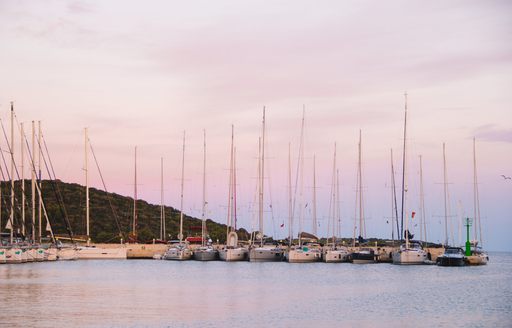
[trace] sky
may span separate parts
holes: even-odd
[[[512,4],[508,1],[271,1],[150,1],[0,1],[0,117],[8,130],[10,102],[14,100],[17,122],[24,122],[29,134],[31,121],[40,121],[58,179],[84,184],[84,161],[83,128],[87,129],[109,191],[132,197],[134,184],[134,146],[138,147],[138,198],[160,204],[160,158],[164,159],[164,203],[179,209],[182,139],[185,130],[184,212],[200,217],[202,200],[203,129],[207,137],[207,186],[208,218],[226,223],[231,133],[233,123],[236,144],[238,225],[250,230],[255,227],[258,142],[262,127],[262,110],[266,107],[265,202],[265,233],[281,239],[288,234],[288,147],[291,143],[292,175],[295,180],[303,107],[305,111],[303,189],[304,227],[311,227],[313,194],[316,190],[318,235],[328,235],[334,142],[337,146],[337,167],[340,173],[341,236],[352,237],[354,229],[359,130],[362,134],[363,196],[367,236],[391,238],[391,148],[394,152],[395,179],[401,183],[405,91],[408,95],[407,180],[406,212],[419,212],[419,156],[422,155],[427,238],[435,242],[444,242],[443,147],[446,143],[447,183],[449,194],[448,210],[455,243],[459,243],[459,219],[473,216],[473,137],[476,142],[483,245],[486,249],[512,251],[509,237],[512,232],[512,181],[500,177],[512,175]],[[103,189],[92,159],[89,163],[91,187]],[[419,237],[418,216],[411,220],[412,229]],[[316,188],[313,188],[313,157],[316,161]],[[19,159],[19,141],[17,136],[14,155]],[[298,226],[298,217],[294,217],[294,232]]]

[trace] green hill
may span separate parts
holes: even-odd
[[[94,188],[90,188],[90,220],[91,238],[93,242],[120,242],[120,229],[125,241],[131,231],[133,219],[133,198],[105,192]],[[75,236],[86,236],[85,209],[85,187],[78,184],[56,181],[42,180],[42,186],[43,200],[55,235],[67,235],[65,212],[70,223],[71,229]],[[149,203],[143,200],[137,200],[138,224],[138,240],[145,243],[160,237],[160,206]],[[179,232],[179,211],[171,207],[165,206],[167,239],[176,239]],[[1,219],[3,232],[10,213],[10,183],[3,181],[1,185],[2,199]],[[208,218],[207,227],[210,237],[215,241],[225,242],[226,236],[226,225],[217,223]],[[185,237],[192,236],[200,236],[201,220],[185,215],[183,227]],[[16,180],[15,187],[16,200],[15,225],[19,228],[21,220],[21,196],[20,183]],[[31,204],[31,184],[29,180],[25,180],[26,204],[25,213],[26,221],[31,222],[32,215]],[[238,233],[241,240],[248,239],[248,234],[246,230],[239,228]],[[56,191],[60,190],[65,210],[59,204]],[[109,196],[116,214],[115,217],[109,203]],[[120,226],[116,223],[116,215]],[[30,231],[30,223],[26,229]]]

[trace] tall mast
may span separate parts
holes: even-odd
[[[203,184],[202,203],[202,246],[205,246],[206,228],[206,174],[206,130],[203,130],[203,134],[204,138],[203,143]]]
[[[336,230],[337,212],[337,188],[338,188],[337,184],[337,180],[336,157],[336,143],[334,143],[333,167],[331,183],[331,191],[332,189],[331,195],[331,199],[330,201],[332,205],[332,211],[331,215],[330,220],[332,220],[332,238],[333,248],[335,245]]]
[[[263,245],[263,238],[264,234],[263,229],[264,231],[263,214],[264,192],[264,168],[265,146],[265,106],[263,109],[262,133],[261,156],[260,160],[261,164],[260,169],[260,176],[259,199],[259,232],[261,235],[260,242],[261,248]]]
[[[231,231],[232,219],[232,214],[233,192],[233,168],[234,146],[234,126],[233,123],[231,127],[232,129],[231,137],[230,158],[230,170],[228,192],[228,200],[227,225],[226,236],[228,236],[230,231]]]
[[[474,183],[474,237],[475,241],[479,240],[480,245],[482,248],[482,241],[483,243],[482,237],[481,222],[479,202],[479,198],[478,185],[477,175],[476,154],[476,141],[473,137],[473,149]],[[478,233],[479,239],[477,236],[477,227],[478,229]]]
[[[12,245],[13,241],[14,221],[14,208],[15,204],[14,203],[15,199],[14,180],[14,115],[13,102],[11,102],[11,171],[10,169],[11,175],[11,197],[10,220],[11,224],[10,235],[10,242]]]
[[[359,231],[360,237],[363,237],[363,208],[362,187],[362,140],[361,129],[359,132],[359,148],[358,169],[358,178],[359,186],[358,190],[359,204]]]
[[[165,217],[164,196],[164,189],[163,178],[164,180],[163,173],[163,157],[161,157],[161,190],[160,219],[161,220],[160,225],[160,240],[164,240],[165,236]]]
[[[443,143],[443,162],[444,192],[444,208],[445,228],[445,246],[448,246],[448,226],[447,219],[448,221],[447,201],[447,175],[446,162],[445,147],[445,143]]]
[[[26,227],[25,226],[25,189],[24,170],[25,172],[24,165],[24,160],[25,162],[24,155],[24,122],[20,123],[20,143],[21,143],[20,147],[21,159],[21,182],[22,204],[22,234],[25,238]]]
[[[38,200],[38,233],[39,233],[38,237],[40,244],[42,240],[42,218],[43,214],[42,203],[42,146],[41,148],[42,142],[42,130],[41,121],[38,121],[38,178],[39,189]]]
[[[316,155],[314,155],[313,160],[313,199],[312,210],[313,232],[312,230],[313,235],[317,236],[317,230],[316,201]]]
[[[393,155],[393,151],[391,148],[391,159],[392,179],[392,188],[394,207],[394,218],[396,223],[397,235],[399,238],[400,236],[400,231],[398,219],[398,207],[397,203],[396,186],[395,175],[394,164]]]
[[[182,243],[183,239],[183,213],[184,183],[184,173],[185,153],[185,130],[183,133],[183,140],[182,157],[182,161],[181,180],[181,184],[180,205],[180,225],[179,236],[180,244]]]
[[[421,208],[420,212],[421,216],[420,225],[420,236],[422,241],[427,242],[426,218],[425,212],[424,195],[423,171],[422,166],[422,157],[420,154],[419,158],[420,162],[420,208]]]
[[[402,174],[402,185],[401,206],[401,233],[400,238],[402,239],[404,238],[404,215],[406,210],[405,205],[405,201],[406,194],[405,196],[406,184],[406,144],[407,122],[407,92],[404,93],[405,101],[405,110],[404,123],[403,148],[402,169],[403,167]],[[408,232],[405,237],[406,239],[406,244],[408,244]],[[407,230],[406,226],[405,230]],[[407,218],[406,223],[407,225]]]
[[[36,239],[35,220],[36,210],[35,212],[36,203],[35,196],[36,190],[35,186],[36,180],[35,175],[35,162],[34,164],[35,156],[35,123],[36,122],[32,121],[32,154],[31,177],[31,195],[32,217],[32,242],[35,243]]]
[[[85,153],[84,162],[85,179],[86,199],[86,227],[87,245],[91,244],[90,243],[90,221],[89,194],[88,172],[88,129],[84,127],[84,151],[85,149],[84,155]]]
[[[394,204],[395,199],[394,198],[394,179],[393,160],[393,152],[391,148],[391,163],[390,167],[391,171],[390,181],[391,201],[391,235],[393,243],[394,244],[395,237],[394,234],[394,223],[395,219],[394,212],[395,211]]]
[[[337,169],[336,172],[336,203],[337,217],[336,215],[337,221],[337,235],[340,239],[341,237],[341,207],[340,198],[339,179],[339,169]]]
[[[301,136],[299,154],[300,179],[299,196],[299,247],[303,246],[301,238],[302,234],[303,216],[304,211],[303,196],[303,182],[304,154],[304,136],[305,114],[305,108],[303,108],[303,112],[301,132]]]
[[[134,194],[133,215],[133,220],[132,233],[135,243],[137,240],[137,189],[137,146],[135,146],[134,155]]]
[[[234,148],[233,169],[233,200],[232,204],[233,208],[232,212],[233,214],[233,224],[234,222],[232,229],[233,232],[236,232],[237,222],[237,203],[236,184],[237,186],[236,177],[236,147]]]
[[[291,162],[291,143],[289,143],[288,160],[288,197],[289,195],[288,204],[289,224],[288,228],[289,232],[289,246],[293,245],[292,244],[293,236],[293,230],[292,226],[293,224],[292,203],[292,183]]]

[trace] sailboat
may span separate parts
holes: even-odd
[[[303,204],[303,179],[304,157],[304,136],[305,114],[305,109],[303,109],[303,115],[302,119],[298,161],[296,174],[295,195],[299,190],[299,222],[298,245],[292,246],[289,249],[286,258],[289,263],[307,263],[320,261],[322,256],[322,252],[318,243],[315,235],[302,231],[303,223],[303,214],[305,207]],[[296,198],[294,198],[291,217],[293,221],[295,209],[295,202]],[[313,188],[313,203],[315,203],[316,194],[316,185]],[[313,173],[313,179],[315,185],[315,166],[314,164]],[[299,176],[300,172],[300,181],[298,180]],[[313,227],[313,231],[317,228]],[[314,208],[317,205],[313,204]],[[315,214],[313,211],[313,217]]]
[[[356,188],[357,192],[356,201],[356,214],[354,217],[353,244],[353,248],[355,248],[356,240],[356,221],[359,216],[359,237],[358,235],[359,247],[351,255],[352,263],[356,264],[360,264],[377,263],[377,256],[373,248],[367,247],[363,247],[361,245],[364,241],[365,236],[364,209],[363,203],[362,182],[362,137],[361,130],[359,130],[358,157],[357,185]]]
[[[263,108],[262,137],[261,149],[258,168],[259,168],[258,173],[258,191],[259,199],[258,206],[259,230],[256,236],[256,240],[251,246],[249,252],[249,260],[252,262],[267,262],[271,261],[274,262],[282,260],[284,252],[281,248],[273,244],[265,244],[264,225],[263,209],[264,197],[264,169],[265,147],[265,108]]]
[[[77,246],[78,259],[127,259],[127,251],[125,246],[123,245],[108,247],[104,247],[91,244],[90,231],[90,217],[89,194],[88,169],[88,151],[89,145],[88,130],[86,127],[84,130],[85,147],[84,148],[85,152],[84,161],[85,183],[86,205],[86,245]]]
[[[481,229],[480,208],[479,203],[478,182],[477,178],[476,155],[476,141],[473,137],[473,163],[474,197],[474,237],[470,244],[470,255],[466,254],[466,261],[468,265],[486,265],[489,259],[488,255],[482,248],[482,234]]]
[[[206,204],[207,206],[206,197],[206,131],[203,131],[204,138],[203,147],[203,182],[202,205],[202,217],[201,240],[201,246],[197,248],[193,251],[193,259],[200,261],[212,261],[218,259],[218,251],[213,247],[211,239],[210,240],[207,233],[206,220]]]
[[[17,243],[14,243],[14,213],[15,207],[14,202],[15,198],[14,183],[14,150],[14,110],[13,102],[11,102],[11,140],[10,144],[11,166],[10,174],[11,188],[11,197],[10,216],[7,223],[6,228],[10,230],[9,247],[6,252],[6,263],[23,263],[23,252]]]
[[[427,259],[427,252],[424,250],[419,242],[411,241],[411,236],[408,226],[409,218],[405,216],[407,212],[406,203],[408,186],[407,188],[406,174],[407,162],[406,158],[407,142],[407,93],[405,93],[405,107],[404,130],[404,137],[403,152],[402,165],[403,163],[402,172],[402,196],[401,221],[405,223],[405,231],[402,229],[402,239],[405,232],[405,243],[401,244],[399,250],[392,253],[393,264],[406,264],[410,265],[417,264],[424,264]]]
[[[163,257],[164,260],[176,260],[180,261],[185,260],[190,260],[192,256],[192,252],[189,247],[187,243],[183,241],[183,207],[184,185],[184,176],[185,154],[185,130],[183,136],[182,161],[181,181],[181,185],[180,204],[181,202],[180,211],[180,229],[178,237],[180,242],[172,245],[165,253]]]
[[[336,230],[340,233],[339,229],[340,228],[336,229],[337,224],[339,228],[340,222],[339,193],[339,173],[336,166],[336,142],[334,148],[334,152],[333,169],[331,189],[330,206],[330,226],[332,230],[331,244],[329,246],[329,237],[327,240],[328,245],[326,249],[324,249],[322,256],[323,261],[327,263],[333,263],[344,262],[348,260],[349,254],[348,249],[345,247],[337,245],[336,240]]]
[[[461,266],[465,265],[465,259],[464,252],[461,247],[457,247],[449,246],[448,231],[448,192],[447,175],[446,160],[445,143],[443,143],[443,160],[444,194],[444,207],[445,229],[445,234],[444,253],[440,256],[437,257],[436,262],[439,266]]]
[[[219,258],[223,261],[241,261],[246,260],[248,253],[247,249],[238,245],[238,236],[236,230],[236,218],[237,220],[236,212],[237,208],[236,199],[236,151],[234,147],[234,126],[232,125],[230,160],[230,173],[229,182],[228,203],[226,244],[219,252]]]

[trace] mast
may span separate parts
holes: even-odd
[[[402,169],[403,167],[402,174],[402,182],[401,205],[401,227],[400,238],[402,239],[404,238],[404,215],[406,210],[405,206],[406,178],[406,144],[407,122],[407,92],[404,93],[405,101],[405,110],[404,123],[403,148]],[[406,241],[406,247],[408,247],[408,232],[405,237]],[[407,218],[406,221],[406,225],[407,225]],[[405,229],[407,231],[407,227]]]
[[[163,173],[163,157],[161,157],[161,194],[160,215],[160,221],[161,219],[160,226],[160,240],[164,240],[165,236],[165,217],[164,196],[164,189],[163,178],[164,180]]]
[[[337,236],[341,238],[341,207],[340,198],[339,179],[339,169],[336,169],[336,204],[337,216],[336,214],[337,222]]]
[[[289,245],[291,248],[293,237],[293,231],[292,226],[293,222],[292,205],[292,183],[291,162],[291,144],[289,141],[288,162],[288,197],[289,195],[288,204],[289,224],[288,228],[289,232]]]
[[[231,231],[232,219],[232,214],[233,192],[233,168],[234,146],[234,127],[233,123],[231,127],[232,129],[231,137],[230,158],[230,172],[229,176],[228,197],[228,206],[227,219],[226,236],[228,236],[230,231]]]
[[[38,232],[39,244],[42,240],[42,218],[43,214],[42,187],[42,146],[41,148],[42,142],[42,130],[41,121],[38,121],[38,182],[39,191],[38,196],[38,228],[39,228]]]
[[[205,241],[206,233],[206,203],[207,205],[206,198],[206,130],[203,130],[203,134],[204,138],[203,143],[203,183],[202,204],[202,246],[204,247],[206,243]]]
[[[335,247],[336,227],[336,222],[338,213],[337,210],[337,187],[338,189],[337,180],[336,157],[336,143],[334,143],[333,169],[332,174],[332,178],[331,182],[332,188],[331,198],[332,210],[331,216],[332,222],[332,243],[333,248]]]
[[[11,245],[13,242],[14,220],[14,208],[15,204],[14,203],[15,199],[14,180],[14,127],[13,129],[14,123],[14,115],[13,102],[11,102],[11,157],[11,192],[11,197],[10,220],[11,225],[10,234],[10,241]]]
[[[260,246],[263,247],[264,228],[263,217],[264,190],[264,168],[265,146],[265,107],[263,107],[262,135],[261,152],[261,156],[260,160],[261,164],[260,169],[259,201],[259,232],[261,235],[260,242]]]
[[[84,148],[85,150],[84,155],[85,153],[84,162],[85,180],[86,202],[86,227],[87,245],[91,244],[90,243],[90,218],[89,197],[89,193],[88,172],[88,129],[84,127]]]
[[[360,237],[363,237],[363,208],[362,187],[362,140],[361,129],[359,132],[359,148],[358,169],[358,182],[359,186],[358,190],[359,206],[359,231]]]
[[[425,212],[424,197],[424,189],[423,176],[422,161],[422,157],[421,155],[419,156],[420,162],[420,206],[421,210],[420,212],[421,216],[420,225],[420,236],[422,240],[426,243],[427,241],[426,218]]]
[[[21,178],[22,208],[22,234],[25,239],[25,233],[26,229],[25,224],[25,189],[24,170],[25,172],[24,165],[24,160],[25,162],[24,155],[24,122],[20,123],[20,140],[21,146],[20,144],[21,162]]]
[[[36,190],[35,186],[36,180],[35,175],[35,167],[34,163],[35,157],[35,123],[36,122],[32,121],[32,154],[31,177],[31,194],[32,216],[32,242],[35,243],[36,241],[35,219],[36,211],[35,212],[36,204],[35,196]]]
[[[391,233],[393,244],[395,239],[394,234],[394,219],[395,221],[394,210],[395,212],[394,203],[395,199],[394,198],[394,179],[393,160],[393,152],[391,148],[391,163],[390,167],[391,171],[390,181],[391,185],[390,187],[391,195]]]
[[[448,226],[447,219],[448,221],[447,201],[447,175],[446,164],[445,147],[445,143],[443,143],[443,162],[444,192],[444,208],[445,228],[445,246],[448,246]]]
[[[314,155],[313,158],[313,199],[312,210],[313,232],[312,230],[313,235],[317,236],[317,230],[316,201],[316,155]]]
[[[302,247],[302,230],[304,210],[303,197],[303,183],[304,177],[303,179],[304,159],[304,136],[305,114],[305,108],[303,108],[303,115],[302,120],[301,135],[299,155],[300,176],[299,199],[299,247]]]
[[[233,168],[233,212],[232,210],[234,222],[232,230],[234,232],[236,232],[237,222],[237,201],[236,184],[237,186],[236,177],[236,146],[234,149]]]
[[[473,137],[473,155],[474,177],[474,240],[479,241],[481,248],[483,243],[482,236],[481,223],[480,212],[479,200],[478,183],[477,176],[476,153],[476,141]],[[478,233],[479,239],[477,236],[477,230],[478,228]]]
[[[134,193],[133,214],[132,233],[134,240],[134,242],[137,242],[137,220],[138,222],[137,213],[137,146],[135,146],[134,153]]]
[[[180,205],[180,225],[179,236],[180,244],[182,243],[183,239],[183,208],[184,188],[184,173],[185,153],[185,130],[183,133],[183,140],[182,157],[182,161],[181,180],[181,184]]]

